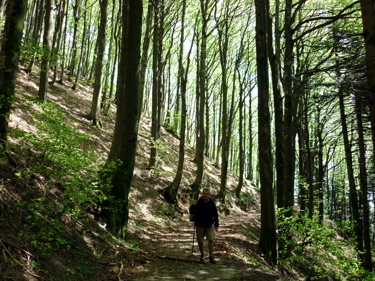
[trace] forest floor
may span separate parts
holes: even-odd
[[[4,162],[0,164],[0,280],[104,280],[241,280],[304,280],[290,272],[284,274],[267,264],[263,258],[258,246],[260,231],[259,192],[246,180],[243,189],[244,198],[240,201],[233,195],[238,181],[234,175],[229,176],[227,198],[225,207],[218,204],[220,224],[219,230],[215,235],[215,255],[217,264],[199,263],[197,243],[193,243],[193,225],[188,218],[188,207],[190,203],[189,186],[195,178],[194,150],[187,146],[184,173],[178,196],[178,204],[172,206],[166,202],[159,192],[173,180],[178,157],[178,138],[162,129],[161,136],[165,147],[160,156],[157,169],[151,171],[147,169],[149,150],[149,140],[150,119],[142,118],[136,164],[130,198],[130,218],[128,226],[128,237],[125,242],[108,233],[102,221],[89,213],[83,216],[59,211],[64,189],[56,183],[52,186],[49,178],[37,173],[29,173],[34,164],[31,148],[23,147],[17,136],[12,135],[9,140],[13,156],[19,164],[16,168]],[[81,131],[90,135],[90,141],[97,151],[99,157],[105,160],[110,148],[115,120],[114,107],[108,116],[102,116],[103,130],[96,129],[87,118],[91,106],[92,88],[82,83],[73,91],[71,82],[67,80],[61,85],[50,86],[47,99],[59,105],[67,117],[66,122],[74,125]],[[38,75],[27,75],[21,68],[18,78],[15,103],[10,118],[10,131],[36,132],[35,125],[31,122],[34,112],[40,110],[36,100],[38,88]],[[205,166],[204,186],[210,187],[214,198],[219,189],[220,169],[206,159]]]

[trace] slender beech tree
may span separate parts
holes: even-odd
[[[261,190],[261,229],[259,245],[268,263],[272,264],[276,264],[277,257],[276,244],[275,212],[274,205],[273,178],[273,163],[271,149],[271,135],[270,122],[269,99],[269,92],[267,42],[267,21],[268,15],[267,4],[268,0],[255,0],[256,14],[256,52],[257,70],[258,92],[258,132],[259,154],[259,166]]]
[[[139,109],[140,98],[139,87],[139,74],[142,24],[143,0],[122,0],[122,30],[121,49],[117,85],[117,107],[114,134],[112,145],[107,161],[108,163],[117,162],[118,164],[110,176],[112,184],[110,195],[112,198],[108,210],[109,214],[108,225],[109,230],[121,238],[125,238],[127,224],[129,217],[129,200],[128,196],[130,191],[134,169],[137,144],[139,117],[140,112]]]
[[[102,98],[102,84],[104,53],[106,44],[107,10],[108,4],[108,0],[99,0],[100,8],[100,23],[97,40],[98,44],[98,49],[96,57],[95,74],[95,78],[91,111],[89,115],[89,119],[93,121],[93,124],[99,128],[102,127],[100,119],[101,106]]]
[[[360,3],[362,16],[363,32],[365,48],[366,58],[366,69],[367,81],[369,94],[369,103],[370,117],[372,137],[373,149],[373,161],[375,164],[375,9],[374,4],[372,0],[359,0]]]
[[[74,56],[78,55],[78,59],[77,57],[75,57],[73,65],[74,65],[75,73],[70,75],[71,78],[74,79],[72,87],[71,86],[72,90],[76,90],[76,89],[78,82],[79,77],[82,73],[83,66],[83,62],[86,50],[86,37],[88,37],[88,22],[91,23],[92,6],[87,8],[83,9],[83,30],[81,40],[80,53],[79,55],[77,54],[78,50],[74,51],[73,50]],[[84,7],[87,7],[88,0],[85,0],[84,4],[83,2]],[[96,45],[97,47],[99,43],[96,39]],[[95,49],[96,53],[97,49]],[[89,79],[91,80],[91,76]],[[92,61],[95,62],[95,60]]]
[[[349,188],[349,194],[354,223],[354,231],[356,236],[357,242],[357,250],[363,253],[363,242],[362,229],[360,223],[360,215],[358,197],[355,181],[353,169],[353,164],[351,146],[349,139],[346,113],[345,114],[344,92],[342,87],[343,87],[340,83],[340,75],[338,75],[339,84],[338,87],[338,93],[340,108],[340,113],[342,129],[342,132],[344,144],[347,173]]]
[[[162,12],[162,8],[164,4],[164,0],[154,0],[154,18],[153,41],[153,50],[152,67],[153,71],[152,96],[151,138],[150,158],[149,161],[148,168],[151,169],[156,165],[157,153],[157,146],[156,144],[160,136],[160,122],[161,118],[160,116],[161,110],[160,106],[161,102],[160,102],[162,87],[162,67],[161,63],[162,55],[162,28],[161,24]]]
[[[38,94],[38,98],[40,102],[45,103],[47,100],[47,95],[49,82],[48,80],[50,67],[51,55],[51,44],[52,46],[51,34],[53,22],[53,12],[54,0],[45,0],[45,19],[44,24],[43,47],[43,55],[41,65],[40,80]]]
[[[66,52],[67,28],[68,22],[69,8],[69,1],[67,1],[66,13],[65,18],[64,27],[62,33],[63,40],[62,45],[62,50],[60,66],[60,78],[58,81],[59,84],[63,84],[64,83],[65,65],[66,60],[67,62],[66,56]]]
[[[62,31],[65,13],[65,7],[68,8],[67,4],[65,4],[69,2],[61,0],[57,5],[57,11],[55,29],[52,42],[52,51],[55,58],[56,56],[56,60],[53,66],[53,73],[54,71],[53,77],[50,85],[54,85],[56,81],[57,77],[57,67],[58,65],[57,60],[57,56],[59,53],[61,45]]]
[[[190,56],[192,49],[194,41],[195,34],[194,34],[187,57],[186,68],[183,64],[184,46],[184,42],[185,38],[184,31],[186,8],[186,0],[183,0],[182,6],[181,25],[182,25],[180,41],[179,62],[179,80],[181,84],[181,99],[181,107],[180,120],[181,118],[180,130],[179,157],[177,170],[173,181],[168,187],[164,189],[164,195],[167,200],[172,203],[176,202],[177,193],[181,182],[183,171],[185,155],[185,146],[186,124],[187,113],[186,104],[187,81],[189,70],[190,60]]]
[[[228,59],[228,55],[230,39],[230,33],[232,28],[232,24],[235,18],[237,9],[240,2],[235,3],[235,5],[226,1],[221,8],[222,13],[220,18],[216,19],[216,24],[219,40],[219,48],[221,72],[221,83],[222,107],[221,134],[221,143],[222,147],[221,152],[221,168],[220,185],[219,198],[223,204],[225,201],[226,189],[229,165],[230,143],[232,131],[232,126],[234,110],[234,103],[232,102],[229,107],[228,102],[229,96],[228,92],[229,64]],[[234,64],[239,64],[240,60],[240,56],[239,56],[236,63]],[[232,73],[236,74],[235,69]],[[232,95],[232,101],[233,101],[234,95]],[[232,87],[235,87],[235,82]],[[216,15],[217,11],[213,14]]]
[[[207,55],[207,40],[209,35],[208,28],[208,23],[217,0],[212,1],[210,0],[200,0],[201,28],[200,52],[197,85],[197,113],[199,118],[197,121],[197,127],[196,148],[195,161],[197,165],[197,169],[195,181],[191,185],[193,197],[197,197],[202,183],[204,168],[205,131],[205,117],[206,95],[207,75],[206,71]]]
[[[112,0],[112,5],[110,22],[111,29],[110,27],[109,40],[108,53],[107,57],[104,71],[103,92],[103,96],[101,104],[101,110],[105,113],[103,114],[107,114],[107,107],[109,111],[109,108],[111,104],[112,95],[114,93],[108,93],[109,88],[110,89],[112,82],[110,79],[110,76],[111,68],[114,63],[114,61],[112,57],[115,53],[114,42],[114,31],[115,31],[117,27],[116,26],[117,23],[116,18],[116,14],[117,16],[118,12],[116,9],[116,4],[115,0]],[[112,94],[111,95],[109,98],[108,94]]]
[[[20,55],[24,24],[28,0],[15,0],[13,1],[9,1],[6,7],[6,17],[0,51],[0,151],[7,153],[7,147],[8,127],[10,111],[14,100],[16,80]]]
[[[270,15],[268,15],[267,24],[268,31],[267,44],[269,60],[272,75],[271,76],[272,80],[273,100],[275,120],[275,158],[276,180],[275,188],[276,186],[277,205],[279,208],[283,206],[283,180],[284,174],[283,145],[284,141],[283,136],[283,106],[281,92],[280,56],[280,30],[279,26],[280,8],[280,4],[279,0],[275,0],[275,17],[274,28],[272,28],[272,19]],[[275,33],[275,36],[270,35]],[[273,39],[273,38],[275,38],[275,43]]]
[[[31,44],[34,45],[33,52],[29,63],[27,68],[25,70],[26,74],[30,74],[35,61],[36,53],[37,48],[35,47],[39,44],[39,40],[42,28],[43,16],[44,7],[43,5],[44,1],[40,0],[37,0],[36,3],[34,13],[29,16],[34,17],[33,22],[33,26],[31,38]]]
[[[73,33],[71,51],[69,69],[69,77],[74,77],[75,71],[76,71],[77,57],[77,46],[79,30],[78,31],[80,16],[80,10],[81,12],[80,5],[80,0],[75,0],[73,9],[74,25],[74,29]]]
[[[154,9],[152,1],[149,0],[148,4],[146,20],[146,27],[145,34],[143,38],[142,53],[141,63],[140,80],[140,92],[142,96],[142,101],[143,99],[145,85],[145,81],[149,55],[150,40],[152,35],[152,22],[153,17]],[[142,109],[143,104],[141,102],[140,107],[141,113],[143,109],[143,107]]]
[[[363,224],[362,226],[363,230],[364,249],[363,260],[363,265],[366,270],[372,271],[371,243],[370,232],[369,202],[368,195],[368,188],[367,184],[368,178],[366,164],[366,154],[364,136],[364,131],[362,118],[362,111],[363,107],[362,102],[363,97],[358,94],[355,98],[355,106],[357,126],[358,137],[359,157],[359,168],[360,174],[359,178],[360,183],[361,195],[362,210]]]

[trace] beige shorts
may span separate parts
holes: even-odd
[[[205,236],[208,241],[213,241],[214,239],[214,226],[210,226],[212,227],[196,227],[196,235],[198,243],[203,243],[204,238]]]

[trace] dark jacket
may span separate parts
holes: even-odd
[[[197,202],[196,206],[195,221],[195,225],[198,227],[209,227],[213,225],[218,226],[219,226],[218,213],[216,206],[214,202],[210,197],[206,203],[203,198],[202,196]]]

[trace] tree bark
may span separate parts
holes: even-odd
[[[176,201],[178,189],[180,185],[182,177],[184,164],[185,147],[186,115],[187,109],[186,102],[187,82],[187,78],[189,71],[190,59],[190,55],[192,48],[194,40],[192,40],[189,52],[188,51],[186,69],[184,68],[183,63],[183,58],[184,34],[184,28],[186,8],[186,0],[183,0],[183,4],[181,23],[182,26],[180,42],[179,65],[179,73],[181,85],[181,107],[180,120],[181,118],[180,131],[179,156],[177,171],[173,181],[168,187],[164,189],[164,196],[170,203],[174,203]]]
[[[271,134],[270,123],[269,100],[269,86],[268,75],[267,52],[267,18],[268,14],[267,7],[267,0],[255,0],[256,14],[256,55],[257,67],[258,89],[258,132],[259,154],[259,167],[261,187],[261,229],[259,245],[268,263],[272,264],[276,264],[277,255],[276,248],[276,239],[275,216],[274,202],[273,181],[273,163],[271,149]]]
[[[368,88],[369,94],[370,92],[369,103],[370,116],[372,139],[373,147],[373,151],[375,151],[375,12],[373,0],[360,0],[360,3],[362,16],[363,32],[365,44],[366,60],[366,71]],[[375,164],[375,153],[373,153],[373,160]]]
[[[108,228],[114,234],[121,238],[125,238],[127,224],[129,217],[129,201],[128,197],[131,186],[134,168],[138,134],[140,93],[139,92],[139,76],[140,54],[142,27],[142,19],[143,5],[142,0],[124,0],[122,3],[122,36],[121,49],[117,87],[117,109],[114,136],[110,152],[107,163],[120,160],[120,164],[115,168],[111,176],[112,187],[110,196],[114,196],[110,203],[109,211]]]
[[[41,64],[40,80],[38,94],[38,98],[40,102],[44,103],[47,101],[48,83],[48,76],[50,67],[51,53],[51,33],[53,22],[53,10],[54,0],[46,0],[45,19],[44,25],[43,46],[43,56]]]
[[[159,138],[160,130],[160,107],[159,109],[160,101],[159,103],[160,96],[159,92],[161,91],[161,72],[160,57],[162,53],[160,43],[161,41],[159,37],[162,36],[160,30],[161,29],[160,22],[160,18],[161,14],[160,7],[161,7],[160,0],[153,1],[155,6],[154,17],[153,44],[153,67],[152,65],[153,73],[152,100],[151,135],[151,142],[150,157],[148,166],[148,170],[154,168],[156,164],[157,152],[157,148],[156,143]]]
[[[370,228],[369,207],[368,192],[367,181],[368,177],[367,175],[366,160],[366,156],[364,136],[364,132],[362,118],[362,97],[358,94],[355,99],[356,109],[357,128],[358,134],[359,159],[360,177],[361,200],[363,211],[362,209],[363,223],[363,230],[364,250],[363,259],[364,257],[363,265],[365,270],[372,271],[371,243],[370,234]]]
[[[40,34],[43,20],[43,1],[41,0],[37,0],[34,18],[33,32],[31,42],[31,44],[36,45],[40,44],[39,43]],[[35,50],[32,55],[28,66],[26,70],[24,71],[28,74],[30,74],[35,61],[35,52],[36,54]]]
[[[61,46],[62,30],[64,20],[65,10],[65,1],[61,0],[58,5],[58,11],[56,17],[56,22],[54,34],[52,44],[52,50],[55,57],[59,54],[60,46]],[[57,75],[57,68],[58,62],[57,59],[53,66],[53,70],[54,72],[53,77],[50,85],[54,85],[56,81]]]
[[[17,77],[19,58],[20,58],[21,43],[28,0],[15,0],[8,2],[6,9],[6,16],[0,53],[0,130],[0,150],[6,151],[7,145],[8,126],[10,110],[14,100],[16,79]]]
[[[60,65],[60,78],[58,81],[59,84],[63,84],[64,82],[65,65],[66,57],[65,59],[66,53],[66,41],[68,18],[68,10],[69,1],[67,1],[66,14],[64,26],[63,33],[62,52],[62,57]]]
[[[292,85],[293,73],[292,75],[293,55],[293,38],[292,21],[293,23],[292,14],[292,0],[286,0],[285,9],[285,22],[284,27],[285,45],[284,68],[284,110],[283,133],[284,140],[283,155],[284,162],[283,163],[284,172],[283,179],[283,208],[292,208],[294,204],[294,163],[295,152],[294,139],[293,116],[294,109]],[[289,210],[289,215],[291,215],[291,210]]]
[[[99,0],[100,6],[100,26],[97,39],[98,45],[98,50],[96,58],[95,75],[95,79],[92,102],[91,111],[89,115],[89,120],[92,120],[94,125],[101,129],[100,115],[102,96],[102,78],[103,68],[104,54],[106,42],[106,34],[107,14],[108,0]]]
[[[86,39],[88,31],[87,28],[87,13],[87,9],[84,9],[83,18],[84,18],[83,31],[81,41],[80,54],[78,59],[78,63],[77,64],[77,59],[75,56],[74,63],[74,67],[75,71],[74,75],[72,73],[71,75],[71,79],[74,76],[74,81],[72,88],[72,90],[76,90],[76,89],[78,82],[79,77],[82,73],[84,56],[86,51]],[[84,6],[86,7],[89,0],[85,0]],[[74,55],[77,56],[77,51],[75,51]],[[93,9],[90,9],[90,19],[91,17],[91,10]],[[98,45],[98,41],[96,41],[96,46]],[[96,53],[97,49],[95,49]]]
[[[152,20],[154,11],[153,4],[149,0],[147,14],[146,19],[147,17],[146,24],[146,28],[143,42],[142,51],[141,63],[140,80],[140,92],[142,96],[142,101],[143,99],[146,73],[148,61],[148,55],[150,44],[152,25]],[[141,102],[140,107],[141,113],[143,109],[143,107],[142,109],[143,104]]]
[[[364,248],[363,247],[363,242],[361,226],[359,207],[358,198],[353,170],[353,165],[351,147],[349,140],[348,133],[344,102],[344,94],[340,84],[339,87],[339,92],[338,92],[340,108],[340,113],[342,129],[342,132],[344,144],[347,173],[349,185],[349,190],[350,194],[349,195],[353,218],[355,224],[354,226],[354,230],[357,240],[357,247],[358,251],[363,252]]]
[[[207,81],[206,76],[206,68],[208,29],[208,23],[210,15],[210,11],[212,3],[210,0],[205,1],[201,0],[200,3],[200,10],[202,19],[200,48],[199,67],[199,76],[197,80],[199,84],[197,88],[197,106],[198,104],[197,113],[198,114],[197,127],[196,148],[195,161],[197,165],[196,177],[195,180],[191,186],[193,198],[197,198],[202,182],[204,170],[204,160],[205,138],[205,114],[206,92],[206,85]]]
[[[276,51],[274,51],[273,44],[273,36],[272,19],[270,15],[268,15],[267,22],[267,27],[269,36],[267,38],[268,57],[271,70],[273,97],[274,104],[275,126],[275,157],[276,179],[276,185],[277,205],[280,209],[283,205],[283,186],[284,170],[283,145],[284,141],[283,132],[283,107],[280,85],[281,87],[280,60],[280,33],[278,25],[279,25],[279,1],[277,0],[275,4],[276,9],[275,16],[276,17],[275,24],[275,47]],[[269,7],[267,7],[268,11]]]
[[[79,33],[78,28],[80,16],[80,0],[75,0],[74,9],[73,7],[74,27],[71,51],[71,59],[69,69],[69,77],[74,77],[76,64],[77,56],[77,51],[78,31]]]

